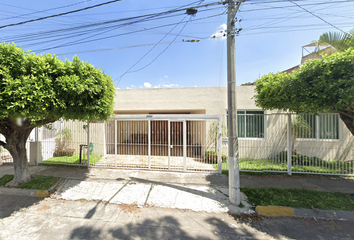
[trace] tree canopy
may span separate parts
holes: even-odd
[[[112,79],[101,71],[90,64],[81,60],[76,55],[71,62],[68,60],[64,62],[60,60],[55,56],[50,54],[44,55],[37,55],[23,51],[21,48],[14,45],[5,43],[0,45],[0,120],[8,118],[14,119],[19,118],[24,118],[37,126],[48,121],[52,122],[61,118],[69,119],[88,120],[99,119],[104,120],[108,118],[113,111],[114,89]]]
[[[333,47],[336,51],[341,52],[346,50],[351,47],[354,47],[354,29],[353,29],[347,33],[339,32],[328,32],[321,34],[317,42],[319,46],[324,45],[329,45]]]
[[[331,55],[326,55],[321,58],[309,60],[297,70],[292,73],[272,73],[262,76],[256,83],[256,92],[255,99],[256,105],[265,109],[280,109],[286,111],[309,113],[330,112],[337,112],[348,128],[354,136],[354,49],[350,48],[343,52],[338,52]]]
[[[33,128],[56,121],[62,118],[68,120],[86,120],[90,121],[95,119],[106,120],[113,112],[113,104],[115,92],[112,79],[107,75],[87,62],[83,62],[76,56],[70,61],[61,61],[54,55],[48,54],[42,55],[26,52],[21,48],[13,44],[1,43],[0,48],[0,134],[4,135],[6,139],[5,147],[11,154],[14,160],[15,174],[14,180],[15,184],[29,180],[25,143]]]

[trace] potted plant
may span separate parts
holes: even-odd
[[[210,150],[205,152],[206,160],[210,161],[210,163],[217,163],[218,159],[218,155],[217,154],[214,150]],[[228,157],[223,153],[222,152],[222,156],[221,158],[223,163],[227,162]]]
[[[56,144],[56,148],[54,154],[54,156],[72,156],[75,150],[76,149],[69,149],[68,147],[72,140],[72,134],[70,129],[66,128],[65,128],[55,135],[56,139],[55,140]]]

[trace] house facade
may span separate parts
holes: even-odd
[[[190,115],[221,115],[223,123],[227,125],[227,87],[191,87],[189,88],[165,88],[143,89],[117,89],[114,110],[115,116],[126,115]],[[289,143],[287,137],[287,126],[290,120],[293,128],[297,128],[294,124],[300,116],[293,114],[289,117],[286,113],[279,111],[264,111],[255,105],[253,98],[255,92],[255,86],[238,86],[236,91],[238,120],[239,153],[241,158],[261,159],[266,158],[278,158],[281,152],[289,150]],[[307,115],[301,116],[302,121],[306,123],[306,128],[299,126],[291,136],[291,149],[300,154],[330,160],[346,160],[351,158],[352,136],[337,115],[332,114]],[[187,122],[187,132],[193,132],[193,128],[199,127],[204,132],[197,137],[187,135],[187,146],[196,144],[204,146],[201,153],[213,148],[214,142],[210,133],[211,128],[210,123]],[[166,122],[150,124],[150,131],[154,132],[150,137],[153,142],[167,143],[168,133]],[[126,123],[117,126],[120,133],[122,128],[127,127],[137,130],[142,129],[148,130],[147,123],[135,123],[135,127]],[[117,137],[122,141],[147,143],[147,135],[138,141],[131,136]],[[183,123],[174,123],[170,127],[175,134],[183,135]],[[222,151],[227,155],[227,138],[224,138]],[[170,141],[179,142],[180,147],[182,142],[176,139]],[[106,142],[113,142],[113,134],[110,139]],[[155,136],[158,129],[161,136]],[[160,154],[166,155],[166,151],[161,151]],[[142,153],[146,154],[148,149],[145,149]]]

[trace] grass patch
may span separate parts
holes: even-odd
[[[0,186],[4,186],[4,185],[12,180],[13,180],[14,176],[15,175],[4,175],[4,176],[0,178]]]
[[[291,189],[269,188],[249,188],[245,187],[240,190],[246,194],[248,198],[250,203],[261,206],[284,206],[298,208],[305,208],[309,209],[314,208],[326,210],[335,210],[354,211],[354,197],[344,194],[336,192],[325,192],[312,190],[300,189]]]
[[[42,162],[45,163],[56,163],[75,164],[80,164],[80,160],[79,158],[79,154],[76,154],[72,156],[67,156],[53,157]],[[101,159],[101,156],[99,155],[91,154],[90,157],[90,164],[94,164]],[[81,164],[86,163],[87,163],[87,155],[83,155],[82,158],[82,162]]]
[[[354,172],[353,164],[345,162],[339,161],[322,160],[317,158],[307,159],[305,160],[307,161],[295,160],[292,161],[292,172],[311,172],[315,173],[338,174],[349,174]],[[242,171],[280,171],[287,172],[287,160],[259,159],[249,159],[245,158],[243,159],[239,159],[239,169]],[[225,170],[229,169],[228,162],[222,163],[222,169]],[[217,164],[213,164],[214,168],[217,169]]]
[[[47,190],[57,182],[61,178],[49,176],[38,176],[31,179],[31,180],[25,183],[20,183],[19,186],[22,189],[32,189],[43,190]]]

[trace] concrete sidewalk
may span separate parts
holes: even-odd
[[[250,204],[242,193],[242,208],[230,204],[228,196],[228,176],[217,174],[187,173],[163,172],[152,171],[88,168],[44,166],[31,166],[30,171],[31,175],[36,175],[61,177],[62,180],[51,197],[56,199],[73,200],[84,200],[122,204],[133,204],[140,208],[153,206],[158,207],[177,209],[189,209],[195,211],[201,211],[218,213],[222,212],[239,213],[249,213]],[[241,187],[266,187],[311,189],[323,191],[341,192],[348,194],[354,194],[354,179],[338,178],[305,175],[297,176],[275,175],[256,176],[252,175],[241,175]],[[273,211],[273,208],[265,210],[274,212],[281,211],[279,215],[303,217],[309,218],[314,217],[321,219],[354,219],[354,214],[350,212],[334,211],[327,211],[312,209],[291,209],[279,208]],[[13,166],[0,166],[0,177],[6,174],[13,174]]]
[[[45,166],[34,166],[30,168],[30,174],[34,176],[51,176],[60,177],[64,179],[56,188],[54,193],[51,197],[57,199],[71,200],[75,201],[80,200],[96,201],[119,204],[132,204],[136,205],[140,208],[147,207],[157,207],[177,209],[187,209],[195,211],[201,211],[219,213],[223,212],[240,213],[248,213],[250,207],[244,194],[242,194],[242,208],[230,204],[228,196],[228,180],[226,176],[217,174],[182,173],[132,170],[105,169],[95,168],[88,169],[84,168],[61,167]],[[5,167],[0,167],[0,176],[13,173],[12,167],[7,166]]]

